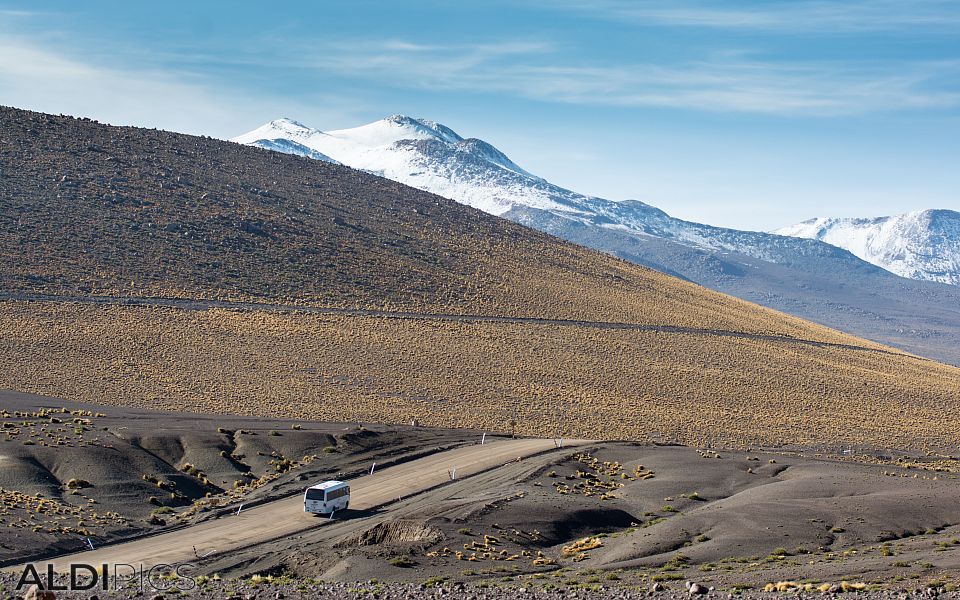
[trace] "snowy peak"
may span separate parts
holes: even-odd
[[[844,252],[828,245],[754,232],[742,232],[674,219],[662,211],[639,201],[614,201],[580,194],[557,186],[524,170],[493,145],[477,138],[464,138],[451,129],[434,121],[401,115],[394,115],[356,128],[321,131],[288,119],[279,119],[233,140],[307,156],[305,148],[322,154],[348,166],[366,171],[455,200],[492,214],[505,217],[551,232],[557,225],[594,228],[600,237],[611,231],[664,239],[708,251],[739,252],[759,259],[777,262],[815,254],[826,255]],[[277,136],[285,137],[284,143]]]
[[[279,129],[285,129],[293,131],[300,130],[313,131],[312,129],[295,120],[284,117],[270,122],[269,125]]]
[[[383,120],[383,122],[394,124],[398,126],[405,131],[414,131],[419,134],[433,137],[449,143],[457,143],[464,139],[451,129],[435,121],[410,117],[398,114],[389,117]],[[405,139],[413,139],[409,137]]]
[[[871,218],[817,218],[777,230],[776,234],[819,240],[846,249],[860,258],[904,277],[960,285],[960,213],[943,208],[910,212],[901,215]]]
[[[561,195],[580,196],[552,186],[521,168],[498,149],[485,141],[473,138],[466,139],[450,128],[435,121],[397,114],[356,128],[322,131],[285,118],[275,120],[231,141],[307,156],[313,151],[328,159],[455,199],[484,211],[500,215],[519,205],[583,212]]]
[[[319,132],[291,119],[285,118],[281,118],[272,121],[248,133],[233,139],[235,141],[239,143],[250,144],[257,141],[267,139],[298,139],[307,138],[314,134]]]
[[[311,157],[311,153],[461,202],[494,215],[503,216],[535,228],[565,236],[581,235],[583,228],[591,229],[588,245],[600,247],[611,237],[628,235],[659,239],[713,253],[735,253],[782,265],[807,265],[826,260],[848,261],[853,270],[885,269],[907,277],[960,284],[960,257],[957,213],[950,211],[926,211],[876,219],[814,219],[772,234],[725,229],[678,219],[639,201],[615,201],[579,194],[553,184],[522,169],[497,148],[483,140],[465,137],[437,122],[398,114],[355,128],[321,131],[289,119],[277,119],[233,141]]]
[[[449,128],[436,122],[423,119],[418,119],[402,115],[396,115],[354,128],[329,131],[325,135],[359,146],[370,148],[385,147],[404,140],[436,139],[448,143],[456,143],[463,140],[458,134]]]
[[[311,147],[310,140],[317,136],[323,136],[322,132],[308,127],[296,121],[286,118],[281,118],[272,121],[256,129],[233,140],[233,141],[266,149],[310,158],[338,164],[338,162],[322,152]]]

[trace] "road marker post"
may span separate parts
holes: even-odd
[[[369,475],[372,475],[374,472],[376,466],[376,462],[374,462],[371,466],[369,473]]]
[[[480,444],[483,445],[484,445],[486,436],[486,433],[483,433],[482,436]]]
[[[87,538],[85,538],[90,550],[95,550],[94,545],[92,541],[88,536]]]
[[[235,516],[239,516],[240,513],[244,504],[242,503],[241,503],[238,508],[235,514]]]

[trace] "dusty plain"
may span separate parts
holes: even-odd
[[[688,579],[723,593],[827,593],[917,589],[950,592],[957,584],[960,519],[956,455],[960,446],[960,370],[763,308],[481,213],[454,202],[348,168],[208,139],[0,107],[0,388],[18,391],[0,394],[0,561],[6,564],[81,550],[88,541],[100,544],[232,515],[239,505],[293,496],[314,479],[360,475],[375,460],[383,466],[499,435],[599,440],[586,447],[557,449],[284,539],[198,558],[198,594],[223,595],[219,577],[234,577],[232,595],[404,595],[403,591],[484,595],[507,587],[553,596],[667,586],[668,593],[685,594]],[[376,581],[410,582],[411,588],[384,588]]]
[[[324,582],[354,586],[340,591],[367,589],[376,582],[403,582],[426,587],[466,585],[477,591],[506,588],[552,592],[611,589],[645,591],[655,584],[680,593],[686,580],[726,593],[763,591],[768,584],[816,588],[847,585],[844,590],[954,588],[960,563],[960,485],[955,462],[922,453],[849,454],[847,448],[785,448],[742,451],[622,442],[596,442],[535,455],[392,503],[378,510],[354,512],[268,543],[195,558],[192,573],[212,594],[222,578],[263,590],[306,588]],[[251,506],[299,494],[307,483],[335,475],[359,477],[375,459],[387,473],[392,464],[441,450],[479,443],[478,432],[214,416],[85,405],[5,391],[2,408],[21,422],[34,420],[35,440],[58,435],[62,442],[53,448],[2,441],[4,498],[0,541],[5,565],[79,550],[90,536],[97,545],[213,519],[232,519],[241,502]],[[289,456],[309,455],[283,464]]]

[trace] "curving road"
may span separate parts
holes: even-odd
[[[143,565],[145,569],[161,564],[173,565],[237,550],[320,526],[328,522],[327,518],[303,513],[302,496],[298,495],[257,506],[233,515],[172,531],[104,547],[100,549],[67,555],[36,563],[39,571],[44,573],[47,563],[54,563],[57,571],[67,571],[70,563]],[[540,439],[519,439],[499,441],[454,449],[398,465],[351,481],[351,510],[369,510],[440,485],[450,481],[449,471],[455,468],[457,480],[519,459],[555,449],[555,441]],[[20,572],[23,565],[14,565],[3,570]],[[585,442],[564,440],[564,446],[581,444]]]

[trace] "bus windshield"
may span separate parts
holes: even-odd
[[[311,500],[317,500],[324,501],[324,490],[320,489],[308,488],[306,492],[306,499]]]

